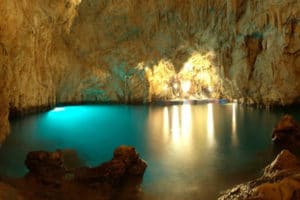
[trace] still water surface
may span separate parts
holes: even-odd
[[[22,176],[27,172],[24,162],[27,152],[41,149],[51,151],[58,149],[75,149],[80,159],[88,166],[95,166],[100,163],[111,159],[113,150],[118,146],[123,144],[134,146],[148,165],[142,187],[147,198],[154,199],[216,199],[219,192],[241,182],[259,176],[263,167],[274,158],[275,154],[272,149],[271,134],[273,126],[287,110],[278,110],[269,111],[241,106],[234,104],[211,104],[193,105],[185,104],[183,105],[157,106],[91,105],[62,107],[45,113],[29,116],[25,118],[12,121],[11,126],[11,134],[0,149],[0,175],[17,177]],[[297,110],[290,110],[289,112],[297,118]]]

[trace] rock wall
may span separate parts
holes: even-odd
[[[299,20],[299,1],[290,0],[288,1],[279,1],[272,0],[268,1],[248,1],[243,12],[239,12],[240,14],[236,15],[235,32],[235,37],[231,46],[228,50],[222,51],[231,58],[226,61],[222,61],[224,72],[223,80],[230,84],[224,84],[224,94],[238,98],[248,103],[276,104],[280,104],[284,105],[299,102],[299,93],[297,90],[300,81],[296,78],[299,76],[298,69],[300,65],[299,60],[300,41],[299,34],[300,27]],[[235,88],[233,90],[227,88]]]
[[[168,86],[170,80],[161,77],[180,76],[187,67],[196,74],[205,73],[205,83],[202,76],[193,76],[194,85],[205,84],[213,89],[213,96],[239,100],[243,103],[271,105],[299,103],[298,78],[300,62],[300,0],[294,0],[189,0],[185,1],[177,0],[148,1],[134,0],[2,0],[0,4],[0,97],[0,133],[6,133],[8,129],[7,114],[22,113],[64,102],[74,103],[79,102],[111,101],[122,102],[147,102],[153,99],[168,96],[170,88],[165,91],[164,85]],[[191,89],[199,90],[198,86]],[[201,58],[195,62],[195,58]]]
[[[266,1],[243,0],[211,1],[176,1],[166,0],[162,1],[150,0],[146,2],[135,0],[117,1],[84,0],[79,7],[79,15],[75,20],[68,40],[76,54],[89,70],[91,75],[86,78],[81,93],[87,98],[120,101],[126,100],[149,101],[156,96],[155,92],[157,88],[152,88],[155,84],[147,74],[146,69],[151,69],[152,78],[162,73],[154,67],[163,62],[171,75],[180,72],[188,60],[195,54],[204,55],[208,52],[216,55],[208,60],[214,70],[218,74],[217,81],[211,83],[218,96],[222,96],[229,99],[238,99],[241,103],[272,105],[277,104],[285,105],[299,102],[299,93],[297,89],[299,85],[298,74],[300,62],[300,17],[300,1],[295,0],[281,1],[272,0]],[[137,92],[142,90],[147,91],[143,93]]]
[[[48,0],[44,1],[34,0],[4,0],[0,2],[0,77],[1,75],[0,84],[0,102],[1,106],[0,111],[0,136],[8,132],[8,118],[9,112],[11,115],[35,111],[43,107],[48,107],[56,103],[56,97],[60,87],[68,80],[68,85],[74,85],[73,80],[68,77],[71,57],[69,54],[68,46],[63,41],[62,35],[68,33],[74,17],[76,16],[76,8],[79,2],[78,0],[61,1],[59,0]]]

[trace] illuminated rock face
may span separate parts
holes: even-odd
[[[78,3],[78,0],[63,1],[53,0],[40,1],[36,0],[26,0],[22,1],[14,0],[4,0],[0,2],[0,77],[0,143],[4,136],[8,131],[8,116],[9,110],[17,112],[22,112],[34,110],[38,108],[53,105],[56,99],[56,94],[60,85],[66,80],[68,80],[66,67],[69,67],[71,62],[66,61],[67,56],[62,56],[68,54],[68,48],[62,41],[62,35],[68,32],[74,17],[76,13],[75,8]],[[71,80],[68,84],[73,84]]]
[[[212,97],[224,97],[230,99],[237,99],[244,103],[273,104],[291,104],[299,101],[298,79],[300,60],[300,27],[299,22],[300,0],[273,1],[258,0],[194,1],[154,0],[143,1],[133,0],[47,0],[43,1],[33,0],[1,0],[0,5],[0,94],[1,98],[0,132],[7,132],[7,117],[9,111],[23,112],[53,105],[62,102],[93,102],[97,101],[134,102],[146,102],[156,99],[174,98],[178,95],[185,97],[191,95],[200,96],[209,91]],[[173,84],[178,82],[181,88],[179,92]]]
[[[85,99],[90,99],[122,101],[147,101],[174,97],[174,89],[171,85],[188,63],[194,70],[191,90],[201,90],[201,85],[205,88],[212,87],[214,92],[213,97],[221,96],[231,99],[237,99],[244,103],[268,104],[290,104],[298,101],[299,93],[297,89],[299,84],[298,73],[300,42],[299,9],[300,1],[295,0],[283,1],[256,1],[250,0],[244,1],[238,0],[216,1],[190,1],[184,2],[167,0],[161,1],[151,0],[144,2],[133,0],[117,1],[84,0],[79,6],[79,15],[75,20],[68,40],[76,54],[89,70],[85,83],[81,83],[80,92]],[[192,57],[203,57],[202,63],[208,63],[201,74],[199,62],[191,63]],[[200,77],[204,80],[195,81],[195,77]],[[208,71],[208,76],[204,74]]]

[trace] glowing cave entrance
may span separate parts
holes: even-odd
[[[171,62],[166,60],[162,60],[156,65],[152,67],[152,70],[146,68],[148,79],[150,83],[150,90],[152,94],[154,99],[164,100],[181,99],[196,99],[219,98],[219,78],[217,68],[213,64],[214,54],[212,53],[203,54],[197,53],[193,53],[190,58],[186,61],[179,72],[176,72],[175,68]]]

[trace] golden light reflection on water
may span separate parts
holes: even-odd
[[[191,105],[189,104],[185,104],[180,106],[176,105],[175,105],[171,107],[164,107],[163,112],[163,131],[164,139],[171,139],[171,140],[174,145],[179,147],[183,145],[187,145],[189,142],[189,138],[191,134],[192,128],[192,118]]]
[[[237,103],[233,103],[232,106],[232,135],[231,139],[232,137],[232,142],[233,146],[234,146],[238,144],[237,131],[237,127],[236,120],[237,116],[236,115]]]
[[[169,112],[168,107],[164,107],[163,116],[164,116],[163,119],[163,131],[164,139],[167,140],[169,136],[169,128],[170,130],[169,123]]]
[[[176,143],[178,143],[181,141],[179,140],[180,132],[179,113],[178,106],[173,106],[172,111],[172,118],[171,129],[171,133],[172,141]],[[165,122],[163,123],[167,123],[169,122]]]
[[[210,147],[214,146],[215,142],[214,129],[214,120],[213,109],[213,105],[214,104],[211,103],[207,104],[207,135],[208,143]]]
[[[234,181],[240,181],[245,171],[244,166],[248,167],[249,163],[249,151],[253,152],[253,158],[260,151],[265,151],[263,144],[263,136],[259,135],[254,138],[252,133],[253,129],[249,127],[253,122],[258,123],[261,119],[261,113],[247,113],[247,110],[235,103],[228,103],[222,104],[215,103],[211,104],[203,104],[191,105],[187,104],[179,105],[157,106],[150,106],[148,118],[148,126],[146,142],[148,145],[152,163],[149,167],[148,172],[152,172],[150,177],[155,177],[155,183],[151,184],[154,188],[155,192],[159,190],[168,197],[171,192],[175,191],[172,197],[180,197],[177,199],[189,199],[193,194],[192,190],[198,191],[202,195],[206,193],[214,193],[212,188],[223,187],[223,184],[233,184]],[[229,167],[234,170],[241,170],[237,172],[224,173]],[[180,190],[183,188],[190,188],[189,193]],[[249,144],[249,138],[255,141],[253,146]],[[256,164],[261,164],[261,159],[258,159]],[[214,198],[206,198],[201,196],[201,199],[216,199]],[[264,118],[269,119],[269,113]],[[235,173],[236,179],[232,178]],[[169,189],[166,193],[165,188]]]
[[[189,134],[191,134],[193,124],[192,126],[192,118],[191,105],[189,104],[183,104],[181,108],[181,122],[182,132],[183,138],[187,138]]]
[[[213,104],[202,105],[198,107],[188,104],[181,105],[164,106],[162,110],[161,107],[155,107],[150,110],[149,115],[148,122],[148,126],[151,127],[150,138],[149,142],[151,143],[150,145],[153,149],[157,148],[151,144],[156,144],[163,145],[167,144],[166,148],[170,148],[174,150],[179,153],[187,153],[196,144],[202,144],[211,147],[215,146],[216,142],[215,133],[215,128],[214,113]],[[153,141],[154,143],[150,142]]]

